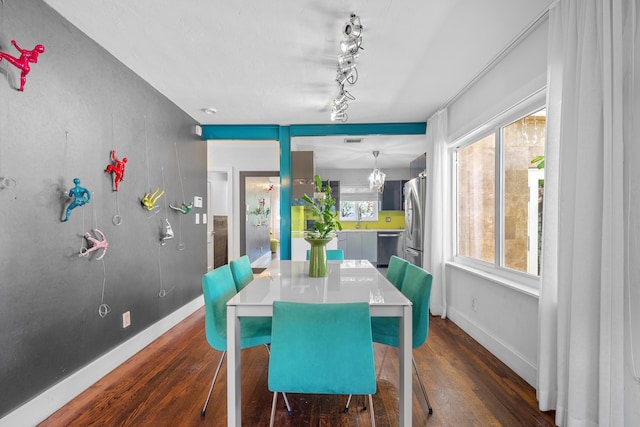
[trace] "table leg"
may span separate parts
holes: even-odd
[[[400,320],[399,354],[400,358],[400,371],[399,392],[400,414],[400,426],[408,426],[412,425],[412,306],[403,306],[403,316]]]
[[[227,306],[227,405],[228,427],[241,427],[241,370],[240,347],[240,320],[237,314],[236,306]]]

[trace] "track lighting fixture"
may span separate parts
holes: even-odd
[[[344,111],[348,108],[347,100],[356,100],[351,94],[343,89],[345,84],[353,85],[357,82],[358,76],[356,65],[359,50],[362,49],[362,34],[363,28],[359,17],[351,13],[349,21],[344,24],[342,32],[345,38],[340,44],[341,53],[338,54],[336,77],[336,81],[339,87],[339,93],[333,101],[333,108],[331,114],[331,121],[347,121],[347,116]]]
[[[360,46],[357,40],[343,40],[340,44],[340,48],[343,53],[353,55],[357,53],[360,48]]]
[[[339,104],[334,104],[333,111],[335,111],[337,113],[341,113],[345,111],[348,107],[348,104],[345,102],[343,102]]]
[[[338,71],[336,77],[336,81],[342,88],[346,82],[352,85],[356,83],[358,77],[357,69],[353,68],[354,69],[350,69],[343,71]]]
[[[344,112],[340,112],[332,111],[331,114],[331,120],[333,121],[337,121],[346,122],[348,118],[347,114]]]
[[[356,59],[358,58],[358,54],[353,55],[345,54],[339,54],[338,57],[338,67],[342,67],[346,65],[347,64],[355,64]]]

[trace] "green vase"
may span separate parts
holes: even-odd
[[[328,275],[327,257],[326,250],[326,246],[334,237],[330,237],[328,238],[305,238],[306,241],[310,243],[311,247],[309,261],[309,276],[314,277],[324,277]]]

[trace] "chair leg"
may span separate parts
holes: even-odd
[[[419,383],[423,392],[428,408],[429,415],[433,413],[433,410],[430,404],[427,393],[422,380],[414,357],[412,355],[412,362],[415,370],[418,377]]]
[[[282,394],[284,399],[286,408],[287,408],[288,414],[290,416],[294,415],[293,414],[293,412],[290,406],[290,404],[287,397],[286,393],[283,392]]]
[[[276,408],[277,398],[278,392],[274,392],[273,400],[272,405],[271,415],[270,422],[270,427],[273,427],[274,425],[274,420]]]
[[[346,404],[343,411],[344,413],[348,412],[349,408],[349,405],[352,398],[352,397],[351,393],[349,396]]]
[[[201,416],[204,417],[205,416],[205,412],[214,386],[226,353],[226,351],[223,351],[219,362],[212,381],[207,397],[202,410],[201,412]]]
[[[353,394],[350,394],[348,398],[347,402],[344,409],[343,408],[343,412],[348,412],[350,403],[352,399]],[[367,408],[366,400],[363,399],[363,406],[362,410],[364,411],[368,409]]]
[[[369,401],[370,413],[371,421],[371,425],[374,427],[375,427],[375,420],[374,409],[373,405],[372,394],[368,395]]]

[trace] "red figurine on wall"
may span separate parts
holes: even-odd
[[[125,165],[128,160],[126,157],[120,160],[116,157],[116,151],[112,150],[111,154],[111,158],[116,164],[110,164],[106,167],[105,172],[112,173],[113,183],[113,191],[118,192],[119,182],[123,181],[125,169]]]
[[[15,40],[10,40],[13,45],[21,54],[19,58],[17,58],[4,52],[0,52],[0,60],[5,59],[13,65],[22,70],[20,80],[21,82],[19,90],[23,92],[27,74],[30,72],[29,63],[37,63],[39,54],[45,52],[45,46],[38,44],[31,50],[22,49],[18,46]]]

